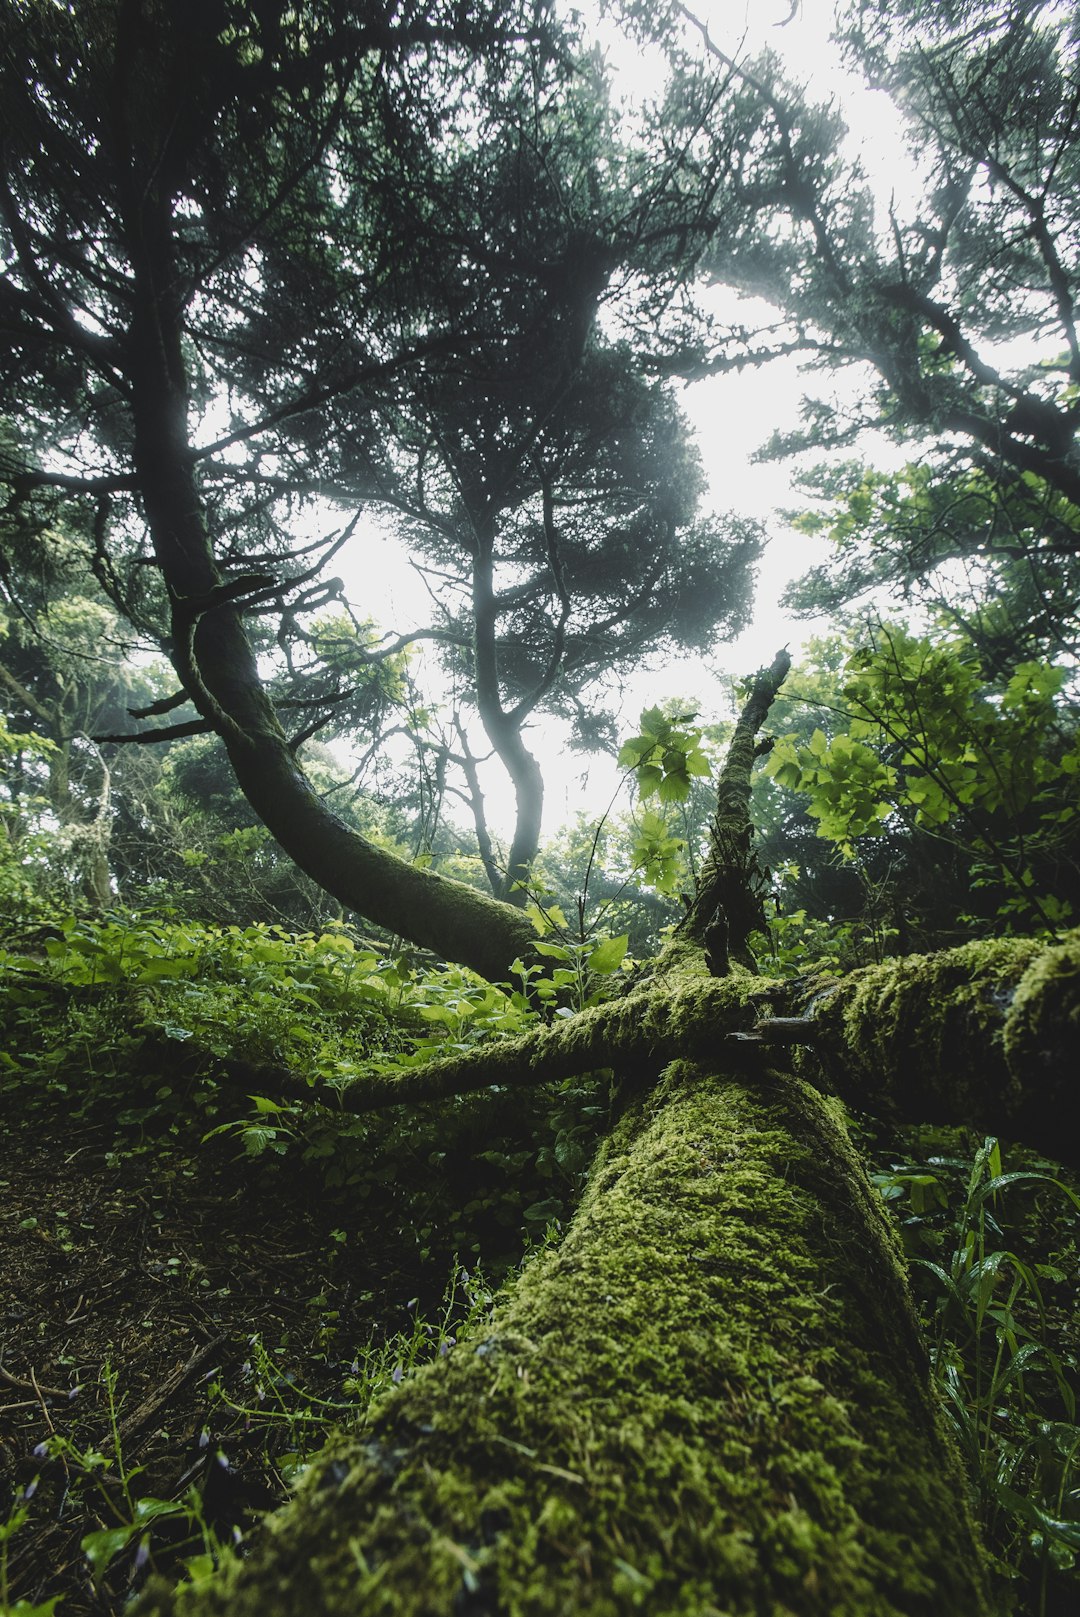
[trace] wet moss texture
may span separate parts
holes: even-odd
[[[990,1608],[962,1481],[935,1403],[893,1236],[848,1142],[837,1105],[796,1077],[765,1071],[751,1080],[731,1078],[701,1062],[674,1061],[651,1090],[636,1094],[599,1155],[583,1202],[561,1244],[538,1254],[500,1301],[490,1326],[392,1394],[361,1438],[340,1439],[313,1470],[294,1504],[275,1518],[253,1559],[203,1591],[146,1600],[139,1617],[170,1611],[316,1617],[357,1613],[464,1617],[648,1612],[703,1617],[985,1613]]]
[[[848,1103],[907,1120],[977,1125],[1046,1149],[1060,1160],[1077,1160],[1080,1129],[1080,1088],[1075,1081],[1076,1053],[1080,1045],[1080,932],[1072,932],[1056,943],[1016,938],[979,941],[936,954],[898,958],[856,972],[812,999],[815,1058],[803,1064],[809,1076],[818,1061]]]

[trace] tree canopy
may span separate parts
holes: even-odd
[[[1040,1617],[1077,1582],[1076,1035],[1080,1020],[1075,564],[1080,360],[1075,329],[1077,24],[1061,7],[989,1],[846,5],[837,22],[849,65],[898,109],[919,197],[883,199],[850,152],[838,107],[817,105],[775,53],[727,52],[684,4],[612,8],[658,75],[650,93],[621,98],[581,16],[539,0],[368,0],[4,0],[0,8],[0,586],[0,898],[15,898],[0,952],[0,1090],[14,1098],[15,1253],[32,1307],[9,1312],[27,1373],[0,1366],[35,1472],[0,1525],[0,1605],[51,1617],[59,1565],[120,1603],[154,1566],[144,1612],[707,1613],[988,1617],[1020,1591]],[[677,385],[791,352],[848,381],[855,405],[806,405],[805,428],[766,453],[843,452],[804,478],[818,505],[796,522],[831,538],[833,559],[795,591],[840,616],[794,677],[788,648],[742,681],[722,732],[683,701],[650,700],[616,754],[634,805],[541,850],[542,773],[527,728],[544,711],[616,751],[603,677],[688,647],[702,656],[744,621],[762,530],[735,514],[711,515]],[[220,1431],[256,1430],[269,1392],[290,1430],[342,1412],[347,1427],[318,1455],[301,1442],[277,1459],[308,1475],[247,1552]],[[383,629],[343,579],[376,518],[406,547],[432,598],[430,621]],[[170,1342],[182,1287],[200,1344],[125,1411],[106,1330],[112,1289],[122,1292],[124,1369]],[[517,824],[503,860],[486,825],[473,714],[516,792]],[[151,1257],[213,1179],[218,1258]],[[41,1482],[67,1545],[42,1576],[11,1557]],[[443,1329],[387,1330],[391,1289],[409,1312],[456,1252]],[[413,685],[413,647],[433,646],[451,689],[439,736]],[[412,746],[417,776],[366,798],[350,788],[370,757],[392,770],[390,731]],[[181,1429],[198,1455],[153,1484],[130,1446]],[[99,1429],[88,1446],[74,1328],[101,1346]],[[131,1260],[113,1289],[95,1279],[132,1194]],[[310,1397],[282,1365],[300,1337],[324,1368]],[[454,769],[476,834],[435,823]],[[460,1261],[483,1251],[508,1282],[494,1295]],[[883,435],[902,442],[905,467],[873,465]],[[87,1532],[67,1525],[70,1500],[97,1511]],[[382,1346],[346,1345],[361,1317]]]
[[[421,941],[503,971],[528,938],[516,918],[491,911],[470,942],[439,883],[420,870],[406,871],[327,815],[297,768],[297,744],[355,704],[355,672],[331,665],[281,686],[282,710],[300,709],[291,737],[274,714],[245,624],[277,623],[280,643],[313,642],[303,625],[341,593],[323,569],[355,527],[300,545],[291,530],[326,497],[395,507],[430,555],[464,561],[471,602],[428,632],[466,658],[482,722],[518,788],[521,824],[501,890],[512,890],[536,852],[540,774],[521,741],[521,723],[543,698],[563,700],[610,657],[674,640],[699,645],[742,615],[755,534],[693,524],[695,475],[672,402],[639,374],[628,347],[597,336],[596,312],[611,286],[645,280],[655,298],[676,281],[714,222],[713,185],[683,186],[676,152],[621,149],[597,72],[588,69],[572,30],[545,10],[497,5],[473,15],[217,5],[203,6],[195,28],[167,6],[7,7],[3,63],[11,101],[5,148],[7,408],[21,419],[6,459],[11,516],[60,493],[92,510],[92,568],[106,594],[172,661],[181,687],[144,718],[195,706],[157,734],[213,729],[224,741],[243,789],[284,847],[350,906],[386,924],[414,914]],[[355,643],[360,673],[388,653]],[[494,580],[499,525],[505,584]]]

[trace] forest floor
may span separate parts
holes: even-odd
[[[57,1600],[61,1617],[119,1611],[148,1569],[197,1571],[210,1547],[248,1534],[259,1513],[283,1500],[305,1454],[322,1445],[328,1416],[349,1415],[348,1380],[362,1374],[367,1344],[413,1330],[418,1311],[437,1304],[446,1272],[433,1282],[397,1243],[350,1233],[344,1200],[319,1193],[318,1183],[274,1159],[239,1159],[234,1141],[176,1137],[117,1142],[115,1127],[51,1114],[13,1115],[0,1122],[0,1609],[47,1617]]]

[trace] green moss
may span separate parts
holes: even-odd
[[[750,1086],[681,1060],[630,1107],[603,1148],[581,1207],[561,1245],[538,1256],[502,1300],[490,1326],[388,1398],[362,1437],[339,1441],[310,1475],[296,1504],[276,1517],[253,1560],[206,1593],[180,1596],[183,1609],[236,1614],[504,1614],[606,1617],[629,1612],[874,1617],[981,1613],[988,1609],[962,1482],[942,1429],[888,1221],[850,1149],[836,1106],[797,1079],[764,1072]],[[144,1611],[171,1609],[163,1596]]]
[[[1080,932],[1072,932],[1056,944],[1012,938],[975,942],[938,954],[895,959],[851,974],[841,983],[817,987],[806,1006],[815,1020],[815,1051],[801,1062],[804,1070],[819,1077],[821,1071],[850,1104],[907,1121],[966,1124],[1026,1142],[1058,1160],[1075,1161],[1080,1128],[1080,1091],[1075,1081],[1076,1051],[1080,1042]]]
[[[1037,1138],[1039,1127],[1050,1125],[1050,1148],[1064,1141],[1075,1142],[1080,1134],[1080,1088],[1076,1081],[1077,1052],[1080,1048],[1080,930],[1067,935],[1058,945],[1045,948],[1029,964],[1015,990],[1002,1032],[1002,1048],[1010,1072],[1023,1091],[1020,1113],[1020,1129]]]
[[[941,953],[892,959],[849,975],[814,1006],[818,1052],[841,1093],[853,1104],[919,1121],[976,1123],[984,1120],[1000,1128],[1017,1110],[1022,1096],[1018,1076],[1007,1064],[1003,1033],[1007,1012],[1024,971],[1045,952],[1045,945],[1036,940],[1008,938],[975,942]]]
[[[699,946],[679,943],[669,946],[661,958],[655,979],[627,994],[511,1040],[498,1041],[391,1076],[361,1078],[338,1097],[344,1109],[360,1113],[389,1105],[413,1104],[493,1086],[519,1087],[616,1066],[629,1073],[646,1072],[651,1079],[671,1056],[716,1052],[725,1034],[752,1026],[756,1013],[753,999],[763,991],[760,980],[738,966],[722,980],[708,975]],[[269,1076],[269,1087],[279,1093],[286,1090],[287,1075]],[[307,1092],[300,1080],[294,1080],[293,1089],[302,1096]]]

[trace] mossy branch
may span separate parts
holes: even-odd
[[[770,1040],[770,1020],[759,1023],[750,990],[757,986],[751,978],[741,975],[720,980],[694,976],[674,987],[664,981],[513,1039],[499,1040],[449,1058],[435,1059],[418,1068],[361,1077],[333,1092],[335,1104],[348,1113],[361,1114],[400,1104],[417,1105],[487,1088],[522,1088],[608,1067],[656,1072],[677,1057],[695,1057],[729,1045],[732,1057]],[[326,1085],[315,1088],[293,1069],[233,1062],[228,1066],[232,1076],[278,1098],[329,1100]],[[788,1042],[792,1023],[777,1024],[778,1042]],[[809,1022],[797,1023],[809,1033]]]
[[[399,1104],[422,1104],[487,1088],[526,1087],[608,1067],[625,1074],[656,1072],[675,1059],[721,1059],[732,1069],[783,1047],[800,1046],[814,1051],[801,1065],[807,1078],[815,1072],[851,1105],[906,1119],[964,1123],[1023,1138],[1070,1162],[1080,1152],[1080,1108],[1072,1075],[1080,1022],[1080,933],[1056,945],[1012,939],[970,945],[926,957],[907,957],[851,974],[843,983],[807,991],[798,983],[764,982],[740,970],[720,979],[703,974],[701,952],[682,943],[671,950],[681,967],[622,997],[512,1040],[499,1041],[409,1070],[359,1079],[337,1093],[341,1109],[360,1114]],[[273,1092],[311,1099],[313,1089],[296,1073],[285,1073]],[[277,1069],[251,1069],[269,1078],[277,1078]]]
[[[1076,1051],[1080,1042],[1080,930],[1051,945],[1038,939],[1009,938],[978,941],[934,954],[893,959],[850,973],[844,980],[802,996],[804,1010],[813,1017],[815,1057],[836,1092],[851,1105],[902,1121],[962,1124],[1021,1140],[1070,1165],[1080,1160],[1080,1091],[1076,1083]]]
[[[750,818],[751,775],[754,762],[762,750],[756,739],[790,667],[791,657],[785,648],[778,653],[769,668],[759,670],[736,725],[718,781],[716,810],[710,828],[709,850],[698,881],[696,894],[681,927],[685,936],[702,943],[718,912],[725,918],[727,955],[743,965],[756,970],[746,943],[752,931],[765,928],[761,891],[762,881],[753,847],[753,829]]]

